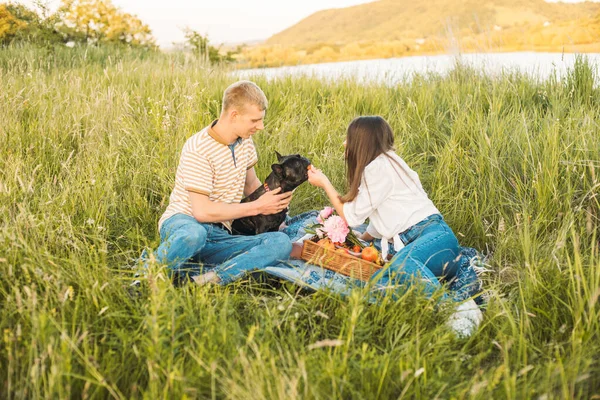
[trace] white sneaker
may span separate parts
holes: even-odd
[[[450,317],[447,323],[457,336],[461,338],[466,338],[473,334],[483,320],[483,314],[473,299],[471,299],[457,306],[455,312]]]

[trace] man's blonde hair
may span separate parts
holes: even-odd
[[[267,110],[268,103],[267,99],[263,91],[253,82],[243,80],[245,81],[239,81],[234,83],[225,89],[223,96],[222,111],[225,112],[233,108],[235,108],[241,111],[245,106],[250,104],[258,106],[261,111]]]

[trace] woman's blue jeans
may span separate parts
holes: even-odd
[[[407,246],[397,253],[390,249],[393,256],[393,264],[387,269],[380,272],[373,280],[373,290],[380,292],[388,288],[393,288],[390,294],[397,295],[410,288],[411,284],[418,283],[429,296],[441,287],[438,277],[448,283],[448,295],[454,300],[460,302],[478,295],[482,289],[481,282],[473,266],[481,263],[481,256],[475,249],[467,247],[459,247],[455,236],[440,215],[432,215],[401,234],[401,238]],[[275,268],[267,268],[268,273],[315,288],[327,287],[346,295],[350,286],[363,287],[363,282],[312,266],[300,260],[291,260],[286,263],[281,263]],[[293,242],[305,235],[305,228],[317,223],[318,211],[311,211],[286,219],[287,227],[283,230]],[[354,228],[362,233],[366,230],[366,224]],[[378,247],[379,241],[375,241],[375,246]]]
[[[272,232],[251,236],[244,236],[232,235],[219,224],[201,223],[194,218],[184,214],[176,214],[163,222],[160,231],[161,243],[156,252],[157,260],[162,263],[167,265],[171,273],[181,276],[192,276],[201,273],[197,262],[216,266],[210,269],[220,278],[220,284],[224,285],[243,277],[246,273],[277,264],[281,260],[288,260],[292,248],[291,241],[286,234],[279,232]],[[192,260],[197,264],[189,264]]]
[[[430,295],[441,287],[438,277],[443,277],[447,279],[453,278],[456,274],[458,265],[456,261],[461,251],[456,237],[441,215],[436,214],[426,218],[399,235],[406,246],[396,253],[387,267],[381,270],[372,277],[371,281],[374,285],[374,290],[383,290],[396,288],[400,285],[407,287],[418,284],[426,294]]]

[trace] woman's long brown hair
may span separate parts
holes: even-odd
[[[380,116],[362,116],[354,119],[348,127],[346,138],[346,172],[348,188],[348,192],[340,200],[345,203],[353,200],[356,198],[365,167],[376,158],[380,155],[389,151],[393,150],[394,140],[393,132],[389,124]]]

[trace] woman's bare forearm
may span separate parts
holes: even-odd
[[[339,216],[346,220],[344,215],[343,204],[338,193],[330,182],[325,185],[324,189],[333,207],[336,211]]]

